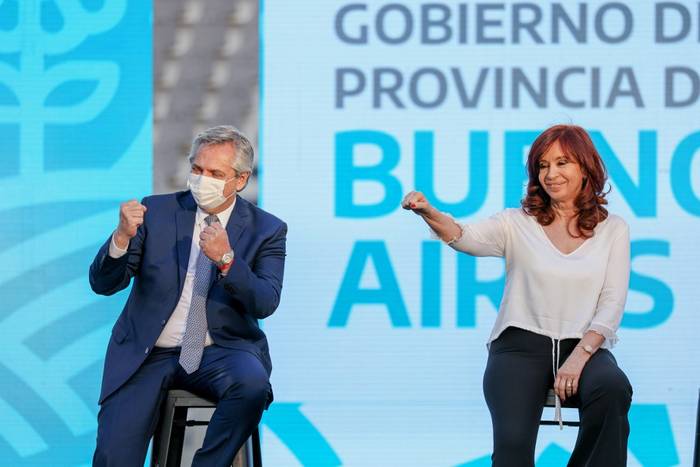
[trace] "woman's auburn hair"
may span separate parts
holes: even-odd
[[[609,191],[604,191],[607,174],[604,164],[589,135],[582,127],[574,125],[556,125],[549,128],[539,135],[530,148],[527,161],[527,169],[529,178],[526,195],[521,202],[522,208],[526,214],[535,217],[540,225],[549,225],[554,221],[555,215],[549,196],[541,185],[539,179],[539,165],[541,157],[551,146],[554,142],[558,142],[564,154],[578,163],[581,169],[583,177],[582,188],[574,202],[577,211],[576,224],[580,233],[577,237],[589,238],[593,236],[595,227],[608,217],[608,210],[603,206],[607,204],[605,197]]]

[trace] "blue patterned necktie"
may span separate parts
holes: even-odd
[[[206,303],[209,287],[210,276],[212,271],[212,263],[201,249],[196,261],[196,267],[191,301],[184,334],[181,346],[181,351],[179,362],[187,374],[191,374],[199,368],[203,352],[207,328],[206,309]],[[216,215],[210,215],[205,218],[206,225],[210,225],[219,221]]]

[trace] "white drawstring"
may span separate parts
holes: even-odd
[[[559,367],[560,349],[560,340],[552,339],[552,358],[553,372],[554,380],[556,380],[557,371]],[[553,421],[558,421],[560,430],[563,430],[563,424],[561,412],[561,401],[555,390],[555,420]]]

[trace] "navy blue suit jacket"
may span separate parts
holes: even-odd
[[[90,268],[89,275],[91,288],[98,294],[111,295],[127,287],[133,277],[134,283],[125,306],[113,328],[106,355],[100,398],[101,403],[131,377],[149,354],[180,298],[188,265],[197,206],[190,191],[146,197],[142,202],[147,208],[144,222],[130,242],[127,254],[115,260],[108,255],[111,235],[99,250]],[[226,228],[236,258],[226,276],[220,278],[212,262],[212,283],[207,300],[208,331],[216,345],[248,351],[258,357],[269,374],[272,368],[266,338],[257,321],[272,314],[279,304],[283,277],[287,225],[279,219],[238,197]]]

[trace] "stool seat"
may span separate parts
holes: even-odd
[[[187,420],[187,412],[189,408],[216,408],[216,403],[185,390],[170,390],[163,405],[159,423],[155,433],[151,461],[151,467],[180,467],[186,427],[208,425],[209,420]],[[260,441],[258,429],[256,428],[251,436],[236,455],[232,464],[233,467],[262,467]]]
[[[554,408],[556,401],[556,397],[555,393],[553,389],[549,389],[546,395],[545,402],[544,406],[550,408]],[[572,400],[572,398],[569,398],[562,402],[561,407],[564,408],[578,408],[576,404]],[[569,420],[563,420],[561,425],[577,427],[580,427],[580,421],[578,420],[573,421]],[[541,420],[539,425],[559,425],[559,422],[555,420]]]
[[[556,395],[553,389],[549,389],[546,396],[545,403],[545,407],[555,407],[555,401]],[[576,404],[573,402],[572,398],[569,398],[562,402],[561,407],[566,408],[578,408]]]

